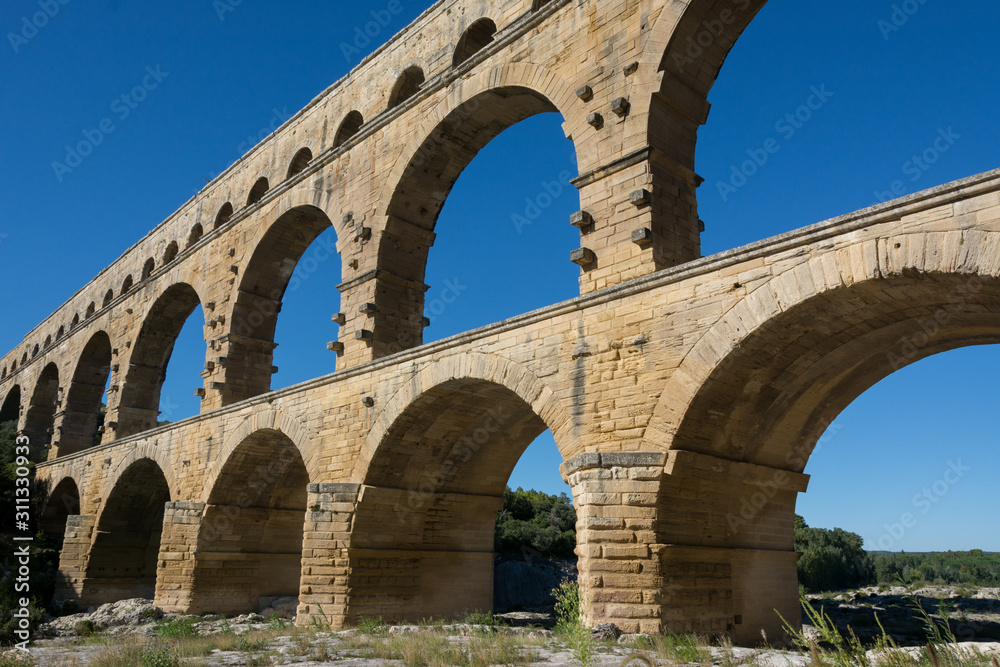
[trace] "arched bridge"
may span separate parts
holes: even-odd
[[[587,621],[612,621],[626,630],[730,632],[742,643],[781,633],[775,610],[799,618],[792,517],[809,453],[833,417],[865,389],[907,363],[959,346],[1000,342],[1000,172],[984,174],[715,256],[700,257],[694,162],[696,132],[708,115],[707,95],[727,54],[763,0],[497,0],[442,0],[215,180],[60,307],[0,361],[2,413],[49,453],[37,474],[50,491],[42,525],[64,535],[61,594],[88,604],[148,594],[167,609],[226,613],[255,610],[262,596],[298,595],[300,619],[322,616],[339,626],[361,615],[400,619],[447,615],[492,604],[492,530],[505,483],[525,447],[546,428],[554,434],[578,514],[578,554]],[[425,267],[439,211],[461,171],[494,136],[530,115],[558,111],[577,153],[582,210],[569,221],[580,227],[580,298],[430,344],[423,344]],[[270,389],[275,326],[292,270],[319,233],[332,227],[343,263],[338,372],[276,392]],[[191,312],[204,318],[205,362],[200,415],[157,428],[159,389],[175,338]],[[107,378],[107,413],[98,427]]]

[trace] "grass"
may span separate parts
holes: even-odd
[[[782,618],[785,628],[796,647],[811,654],[813,666],[831,665],[837,667],[952,667],[968,666],[973,667],[991,667],[996,664],[996,658],[991,659],[975,650],[961,647],[950,626],[949,610],[946,605],[943,611],[939,609],[941,620],[935,619],[923,607],[919,599],[912,595],[907,600],[923,622],[927,641],[923,649],[915,651],[903,650],[886,632],[876,613],[875,620],[881,632],[871,647],[864,646],[849,626],[846,636],[838,629],[823,610],[817,610],[803,597],[801,601],[808,620],[820,633],[820,643],[807,639],[801,631],[796,631]]]
[[[492,665],[507,665],[513,667],[527,666],[538,657],[537,651],[531,643],[518,636],[500,632],[477,635],[453,642],[442,630],[426,628],[412,633],[375,635],[359,633],[345,637],[338,647],[338,652],[346,651],[353,657],[380,660],[398,660],[408,667],[488,667]]]
[[[191,617],[181,617],[169,620],[162,623],[156,628],[157,636],[164,638],[180,638],[197,636],[198,632],[195,626],[195,620]]]

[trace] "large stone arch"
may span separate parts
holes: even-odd
[[[455,82],[442,100],[428,109],[423,109],[410,141],[399,153],[379,190],[377,214],[371,230],[377,258],[376,283],[370,298],[377,309],[370,343],[374,359],[423,343],[425,275],[428,253],[434,241],[434,227],[450,191],[465,168],[485,146],[506,129],[534,115],[553,111],[563,115],[565,136],[572,138],[584,124],[585,108],[568,83],[554,73],[534,63],[520,62],[490,68]],[[596,158],[598,147],[574,141],[581,170]]]
[[[112,358],[112,343],[109,335],[104,330],[98,330],[92,335],[79,356],[69,384],[60,422],[57,455],[61,456],[74,453],[100,442],[97,430],[103,426],[104,417],[101,410],[105,388],[111,372]]]
[[[569,412],[550,387],[524,366],[497,355],[477,353],[468,353],[439,360],[419,369],[415,368],[409,381],[402,384],[379,409],[372,421],[367,438],[353,468],[351,479],[362,482],[368,477],[369,469],[389,431],[407,411],[412,409],[419,399],[441,385],[458,380],[482,381],[504,387],[523,401],[544,423],[551,432],[565,461],[579,453],[572,446],[575,441],[574,425]]]
[[[493,608],[493,532],[507,479],[526,448],[552,423],[557,443],[565,438],[571,423],[549,388],[524,369],[501,358],[471,353],[415,371],[374,419],[370,436],[354,472],[359,485],[334,485],[333,496],[346,493],[343,487],[353,486],[357,504],[350,526],[347,618],[374,614],[397,620],[460,615],[467,610]],[[560,446],[564,455],[573,448],[565,442]]]
[[[156,427],[159,415],[160,393],[176,340],[189,317],[196,311],[200,311],[207,321],[203,298],[191,282],[176,281],[169,284],[152,303],[142,318],[142,325],[132,345],[120,390],[114,422],[108,424],[118,439]]]
[[[234,451],[244,443],[249,436],[260,431],[274,431],[280,433],[295,445],[311,479],[318,479],[320,475],[320,450],[306,424],[285,412],[265,404],[255,406],[250,413],[233,432],[227,435],[217,456],[209,466],[204,477],[204,496],[198,500],[208,502],[209,496],[217,483],[223,470],[232,458]]]
[[[79,515],[81,503],[79,482],[72,475],[65,475],[56,484],[49,486],[52,480],[46,480],[46,484],[44,504],[39,517],[38,528],[57,544],[61,545],[69,516]]]
[[[713,613],[738,619],[732,630],[739,641],[748,641],[763,627],[770,634],[781,630],[773,609],[794,620],[798,611],[793,522],[797,494],[806,491],[808,476],[801,473],[816,443],[841,410],[872,385],[903,366],[933,354],[962,346],[1000,342],[1000,233],[969,229],[897,234],[845,246],[790,265],[742,298],[701,336],[666,383],[644,438],[644,449],[666,450],[665,475],[658,498],[660,541],[671,546],[662,557],[663,568],[682,581],[695,563],[710,563],[716,572],[713,587],[725,593]],[[680,625],[687,622],[665,607],[663,616]]]
[[[683,427],[685,421],[693,425],[692,406],[725,374],[746,373],[767,365],[753,358],[753,345],[761,345],[770,327],[782,327],[788,353],[792,353],[790,334],[809,328],[809,317],[831,320],[837,312],[842,323],[828,322],[825,332],[857,319],[842,312],[844,308],[860,305],[867,294],[882,301],[899,292],[897,304],[930,312],[932,318],[944,299],[959,299],[956,303],[971,307],[978,299],[991,297],[988,283],[1000,273],[1000,233],[977,230],[957,230],[894,235],[845,247],[805,262],[776,275],[739,301],[702,335],[666,383],[643,439],[650,448],[695,449],[727,458],[780,466],[783,457],[736,454]],[[857,352],[855,360],[865,359],[866,380],[859,380],[857,394],[898,368],[940,351],[981,339],[983,343],[992,342],[992,333],[969,328],[967,333],[946,333],[959,323],[939,327],[941,339],[921,345],[918,354],[900,355],[885,347],[905,336],[912,318],[903,313],[893,320],[891,306],[884,306],[881,312],[874,312],[867,327],[851,331],[855,339],[867,345],[882,344],[877,353],[884,357],[881,364],[868,353]],[[838,412],[847,405],[842,400],[830,405],[816,424],[832,421],[830,411]],[[810,348],[815,356],[833,344],[828,334],[825,342],[817,341]],[[977,295],[965,293],[978,283],[983,283]],[[751,392],[759,392],[759,379],[750,384]],[[731,387],[745,386],[729,377]],[[726,415],[726,419],[738,419],[737,415]]]
[[[86,604],[99,604],[135,597],[152,598],[155,589],[158,561],[165,507],[173,496],[162,467],[150,457],[137,457],[126,466],[124,461],[117,468],[107,487],[108,491],[98,516],[88,558],[80,598]]]
[[[271,387],[273,351],[277,344],[274,340],[278,317],[286,290],[295,288],[292,274],[315,240],[326,230],[335,226],[326,211],[314,203],[302,202],[309,195],[307,190],[298,187],[299,192],[285,204],[297,203],[283,208],[259,234],[234,284],[228,336],[222,356],[226,358],[224,387],[222,393],[222,406],[267,392]],[[335,242],[314,250],[315,262],[325,261],[339,252]]]
[[[302,574],[302,552],[310,475],[299,444],[287,433],[292,431],[301,443],[305,432],[298,424],[273,413],[262,414],[248,427],[249,420],[229,438],[219,459],[207,480],[205,502],[197,504],[201,515],[194,533],[185,537],[193,542],[193,560],[187,579],[190,583],[185,600],[179,601],[188,612],[242,613],[255,612],[282,598],[295,598],[292,608],[297,604]]]

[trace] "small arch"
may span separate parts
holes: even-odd
[[[0,373],[0,379],[5,379],[7,375],[7,368],[5,365],[2,370],[2,373]]]
[[[550,3],[552,0],[533,0],[532,7],[532,11],[536,11],[542,7]]]
[[[289,166],[286,178],[290,178],[302,172],[308,165],[312,161],[313,157],[311,150],[307,147],[303,147],[295,154]]]
[[[454,54],[453,65],[458,66],[465,62],[492,42],[497,31],[496,25],[490,18],[483,18],[474,22],[463,34],[459,41]]]
[[[232,204],[229,202],[225,202],[217,213],[214,224],[214,229],[218,229],[229,221],[234,211]]]
[[[45,349],[49,348],[52,344],[52,337],[53,336],[49,335],[45,339],[43,348]]]
[[[15,359],[16,360],[12,360],[11,367],[11,372],[14,372],[17,368],[17,360]]]
[[[264,428],[247,435],[226,459],[218,476],[211,485],[199,534],[192,590],[192,609],[199,611],[211,610],[220,613],[247,613],[259,609],[262,597],[298,597],[302,568],[303,525],[307,510],[307,487],[311,480],[301,453],[293,440],[278,428]],[[224,558],[235,543],[240,545],[241,571],[223,573],[218,570],[219,557]]]
[[[26,351],[22,354],[21,361],[22,367],[28,360],[28,352]]]
[[[163,260],[163,264],[165,265],[173,261],[176,257],[179,251],[178,245],[176,241],[171,241],[166,250],[164,254]]]
[[[39,353],[40,349],[39,345],[36,343],[32,349],[32,355],[31,353],[32,358],[36,357]]]
[[[389,96],[388,109],[395,108],[417,93],[425,80],[424,74],[421,68],[416,66],[412,66],[405,69],[396,82]]]
[[[141,276],[142,281],[149,278],[155,269],[155,262],[152,258],[148,258],[144,264]]]
[[[121,290],[121,294],[125,294],[133,288],[134,282],[133,278],[130,273],[123,282]]]
[[[102,303],[102,307],[108,307],[114,298],[113,290],[109,289],[106,293],[103,299]]]
[[[66,326],[62,325],[57,329],[56,341],[60,340],[64,337],[65,333],[65,327]]]
[[[335,148],[339,147],[345,143],[359,132],[364,123],[363,115],[356,110],[352,110],[343,120],[335,136],[333,146]]]
[[[96,306],[95,302],[91,302],[88,306],[86,312],[86,317],[89,318],[95,314],[96,310]]]
[[[203,228],[200,223],[196,223],[192,228],[189,234],[187,242],[187,247],[190,247],[196,243],[203,235]]]
[[[269,189],[269,180],[265,177],[261,177],[254,184],[248,196],[247,205],[248,206],[258,203]]]
[[[71,322],[71,327],[75,328],[79,325],[80,321],[80,317],[78,313],[75,313]]]

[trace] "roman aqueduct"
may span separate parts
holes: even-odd
[[[300,621],[321,614],[338,626],[364,614],[403,619],[453,614],[492,605],[492,530],[506,480],[525,447],[547,428],[554,434],[577,511],[580,578],[589,622],[614,622],[625,630],[729,631],[742,643],[780,634],[777,611],[799,618],[792,533],[795,502],[809,480],[802,472],[812,448],[833,418],[866,388],[907,363],[959,346],[1000,342],[1000,171],[984,174],[711,257],[700,257],[694,162],[696,134],[708,115],[707,96],[729,50],[765,0],[441,0],[197,194],[56,310],[0,361],[2,409],[47,457],[36,472],[50,490],[43,525],[63,535],[60,594],[84,605],[143,595],[169,610],[255,612],[260,596],[298,595]],[[578,156],[581,212],[566,222],[580,227],[580,297],[431,344],[422,344],[425,266],[440,209],[461,171],[494,136],[528,116],[558,111]],[[291,270],[317,235],[332,225],[343,262],[337,372],[286,389],[270,391],[275,326]],[[157,428],[159,392],[174,340],[190,312],[204,317],[205,359],[200,415]],[[101,400],[108,410],[97,437]]]

